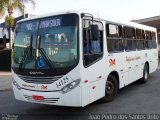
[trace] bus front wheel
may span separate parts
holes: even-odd
[[[109,75],[109,76],[106,83],[105,90],[105,95],[101,100],[101,102],[105,103],[106,102],[110,102],[114,99],[117,94],[118,90],[118,84],[116,79],[115,76],[111,75]]]

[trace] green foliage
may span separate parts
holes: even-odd
[[[35,0],[0,0],[0,16],[3,17],[8,14],[9,15],[5,17],[5,22],[7,26],[9,26],[13,27],[14,25],[14,19],[12,15],[15,10],[21,11],[19,12],[22,14],[24,14],[25,5],[26,3],[30,3],[34,6],[32,7],[35,7]]]
[[[3,18],[5,11],[3,3],[3,0],[0,0],[0,13]]]
[[[14,27],[14,18],[11,14],[11,16],[6,16],[5,19],[5,25],[10,27]]]
[[[14,27],[14,17],[12,16],[14,11],[18,10],[19,11],[23,14],[24,14],[25,4],[29,2],[33,5],[34,8],[35,6],[35,0],[0,0],[0,18],[4,17],[6,14],[5,21],[5,25],[11,28],[12,27]],[[12,50],[12,38],[11,34],[12,30],[10,28],[10,47]]]

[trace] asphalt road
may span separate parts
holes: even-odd
[[[15,120],[31,120],[29,119],[38,120],[62,120],[60,119],[69,120],[85,120],[94,118],[95,119],[96,115],[109,114],[160,114],[160,69],[157,70],[157,71],[151,74],[147,83],[145,84],[140,84],[134,83],[120,90],[118,95],[114,101],[109,103],[102,104],[98,102],[93,103],[83,108],[64,107],[56,106],[43,105],[39,104],[29,103],[24,102],[15,100],[14,96],[12,91],[6,91],[0,92],[0,114],[1,112],[0,120],[2,117],[2,120],[6,120],[5,118],[9,117],[10,118],[15,118]],[[156,118],[160,119],[160,115]],[[92,117],[90,116],[95,115]]]

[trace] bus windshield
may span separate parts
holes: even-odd
[[[74,14],[68,14],[66,15],[61,15],[50,17],[33,20],[18,23],[16,26],[14,39],[14,43],[12,55],[12,68],[15,72],[19,74],[26,75],[27,73],[32,76],[33,71],[39,73],[41,74],[39,75],[56,75],[65,74],[75,67],[78,63],[78,15]]]

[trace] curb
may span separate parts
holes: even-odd
[[[10,76],[11,74],[11,72],[0,72],[0,76]]]
[[[0,89],[0,93],[1,92],[11,91],[13,89],[11,88],[7,88],[5,89]]]

